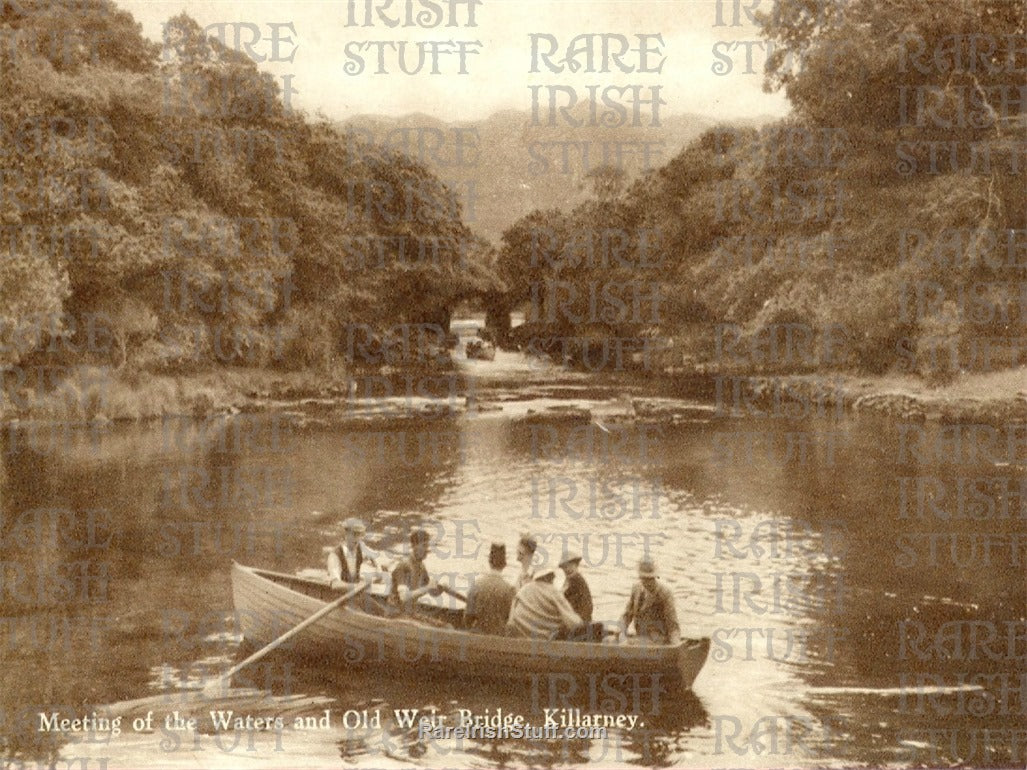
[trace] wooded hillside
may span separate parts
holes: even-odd
[[[453,195],[432,173],[406,156],[367,144],[328,123],[299,114],[291,103],[290,84],[261,73],[251,58],[204,36],[198,25],[185,15],[169,21],[162,45],[148,42],[133,19],[106,0],[22,0],[0,6],[0,166],[0,365],[101,365],[132,371],[185,372],[235,364],[289,369],[332,366],[346,357],[349,324],[365,324],[377,334],[396,323],[441,323],[461,296],[495,285],[487,268],[488,248],[466,228]]]
[[[792,116],[759,129],[711,128],[665,166],[625,189],[616,169],[595,176],[596,196],[570,213],[537,210],[505,232],[500,264],[517,300],[529,301],[534,335],[658,336],[675,340],[662,363],[707,362],[719,370],[904,370],[936,378],[1027,363],[1027,54],[1024,4],[999,0],[940,0],[931,3],[858,0],[842,3],[783,0],[761,19],[764,36],[776,46],[767,70],[767,88],[783,88],[794,106]],[[630,302],[640,285],[649,299],[638,314]]]

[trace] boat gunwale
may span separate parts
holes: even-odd
[[[397,630],[413,628],[430,629],[444,639],[463,640],[481,640],[490,646],[500,640],[512,653],[527,649],[553,659],[573,659],[596,660],[602,658],[643,661],[651,663],[669,662],[708,643],[706,639],[684,638],[677,644],[608,644],[475,633],[465,629],[432,626],[407,617],[390,618],[373,615],[348,607],[342,607],[354,616],[371,618],[375,625],[383,625]],[[305,584],[321,589],[328,588],[329,584],[309,578],[241,564],[233,560],[233,571],[237,569],[253,577],[263,580],[292,595],[316,602],[324,606],[330,603],[271,578],[277,577],[293,583]],[[564,650],[567,652],[555,654],[554,650]],[[605,652],[601,655],[593,654],[600,650]]]

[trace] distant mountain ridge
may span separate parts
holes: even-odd
[[[566,126],[535,125],[529,110],[502,110],[480,120],[448,122],[419,112],[403,116],[358,115],[340,124],[360,137],[402,151],[425,164],[461,196],[466,223],[476,232],[497,244],[504,230],[534,209],[570,208],[586,199],[589,191],[584,179],[588,171],[603,165],[616,165],[626,170],[629,180],[669,162],[681,149],[707,129],[722,122],[706,115],[688,114],[661,116],[659,126],[622,126],[590,125],[589,104],[578,104]],[[731,122],[741,125],[760,125],[773,117]],[[568,125],[570,121],[581,121],[579,126]]]

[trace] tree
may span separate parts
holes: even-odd
[[[590,170],[585,176],[584,181],[592,186],[592,195],[601,202],[608,202],[620,196],[624,190],[627,180],[627,172],[621,167],[609,165],[604,165]]]

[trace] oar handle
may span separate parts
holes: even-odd
[[[233,675],[252,663],[262,658],[268,653],[281,646],[284,642],[293,637],[312,624],[359,594],[367,590],[370,584],[364,581],[321,609],[278,638],[259,650],[206,686],[205,691],[211,690],[231,679]]]
[[[462,593],[445,585],[438,584],[438,588],[443,592],[466,603],[468,598]],[[394,559],[400,558],[400,556],[394,552],[383,547],[381,550],[382,555],[390,557]],[[426,593],[423,592],[418,594],[418,598]],[[422,589],[416,589],[419,591]]]
[[[439,584],[439,587],[443,592],[466,603],[468,598],[460,592],[447,586]]]

